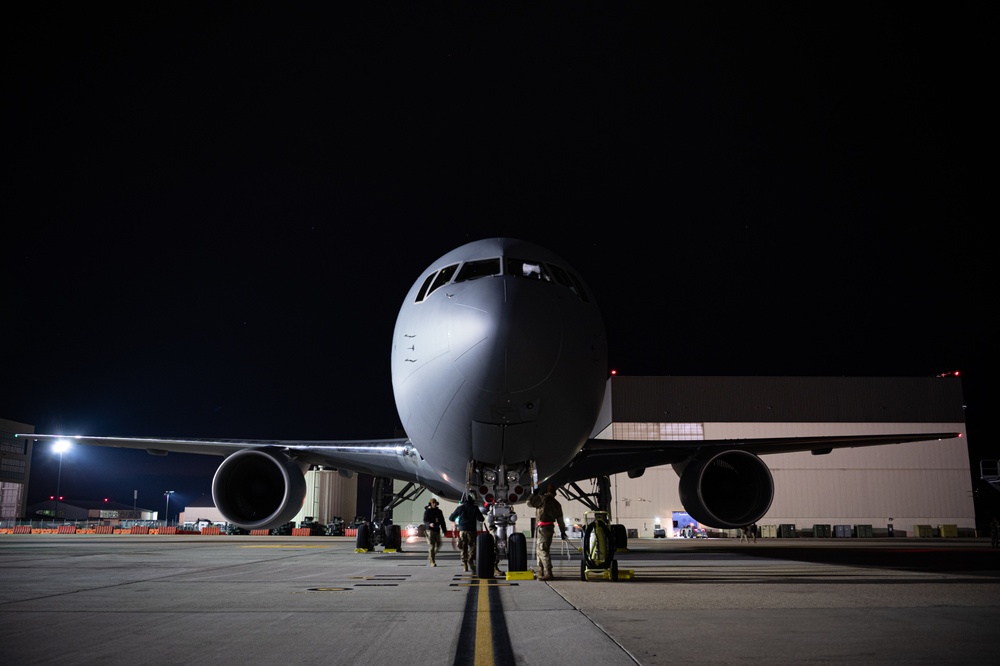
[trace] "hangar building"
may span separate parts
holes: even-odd
[[[27,507],[27,488],[30,475],[33,446],[30,439],[13,437],[16,432],[34,432],[33,426],[0,418],[0,521],[12,521],[24,515]]]

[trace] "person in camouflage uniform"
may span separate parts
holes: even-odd
[[[550,483],[546,489],[544,495],[533,494],[528,500],[528,505],[536,510],[536,553],[538,561],[539,571],[538,580],[548,581],[553,579],[553,574],[550,553],[551,544],[557,525],[562,540],[567,540],[567,535],[561,505],[555,496],[555,488]]]
[[[478,523],[484,520],[482,513],[469,493],[450,516],[449,520],[457,522],[459,531],[459,541],[462,552],[462,559],[465,571],[469,571],[474,566],[476,555],[476,541],[478,529]]]
[[[443,533],[447,530],[443,514],[436,498],[431,498],[425,510],[423,518],[425,529],[425,535],[428,545],[429,558],[427,563],[431,566],[437,566],[436,561],[436,555],[441,546]]]

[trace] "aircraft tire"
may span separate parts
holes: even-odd
[[[386,544],[386,548],[400,550],[401,548],[401,527],[398,525],[391,525],[387,527]]]
[[[487,532],[482,532],[477,536],[476,547],[475,573],[477,577],[483,579],[488,578],[492,578],[495,570],[495,547],[492,535]]]
[[[614,538],[614,549],[622,551],[627,550],[628,534],[626,527],[622,524],[614,524],[612,527]]]
[[[522,572],[527,570],[527,554],[526,539],[523,533],[515,532],[509,536],[508,543],[508,571]]]
[[[580,575],[583,582],[587,582],[587,574],[586,576],[587,568],[587,564],[585,556],[581,561],[580,569],[581,569]]]
[[[366,551],[371,550],[371,540],[370,527],[368,523],[363,523],[357,527],[356,542],[356,548],[366,550]]]
[[[619,581],[619,569],[617,560],[613,560],[611,564],[611,580],[615,582]]]

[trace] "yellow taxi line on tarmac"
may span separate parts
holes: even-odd
[[[478,590],[475,649],[474,666],[494,666],[492,631],[489,602],[488,588],[485,579],[479,579]]]

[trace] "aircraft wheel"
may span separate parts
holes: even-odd
[[[519,572],[527,570],[527,554],[526,539],[523,533],[515,532],[509,536],[508,543],[508,570]]]
[[[401,527],[398,525],[391,525],[387,527],[386,544],[386,548],[390,549],[401,550]]]
[[[612,528],[614,540],[614,549],[623,551],[627,549],[628,537],[628,533],[626,527],[621,524],[614,524]]]
[[[492,535],[487,532],[482,532],[477,536],[476,547],[475,574],[479,578],[492,578],[495,570],[495,547]]]
[[[371,550],[371,540],[370,527],[368,523],[363,523],[357,527],[356,542],[356,548],[358,549]]]
[[[586,558],[581,559],[581,568],[580,566],[581,571],[580,575],[583,582],[587,582],[586,570],[587,572],[587,567]]]
[[[611,566],[611,580],[617,582],[619,579],[619,571],[618,564],[617,560],[613,560]]]

